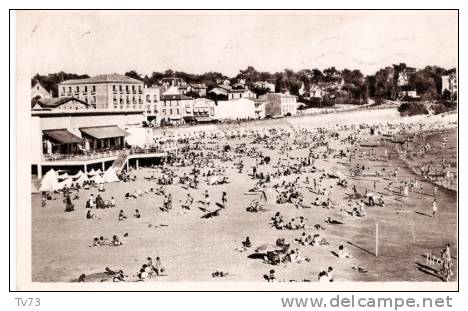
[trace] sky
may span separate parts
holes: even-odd
[[[83,12],[41,11],[27,12],[18,12],[17,19],[18,35],[25,37],[26,46],[16,48],[27,48],[31,53],[30,67],[31,75],[52,73],[61,71],[80,74],[124,73],[131,70],[143,74],[170,69],[198,74],[210,71],[217,71],[229,76],[235,76],[239,70],[251,65],[260,71],[277,72],[287,68],[295,70],[318,68],[322,70],[331,66],[338,68],[359,69],[365,74],[372,74],[380,68],[402,62],[420,69],[430,64],[452,69],[457,66],[458,52],[458,17],[456,11],[271,11],[240,12],[190,11],[163,12],[125,11]]]

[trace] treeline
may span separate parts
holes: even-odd
[[[455,68],[447,69],[436,66],[427,66],[423,69],[409,73],[408,76],[407,84],[402,86],[398,86],[398,80],[400,76],[400,73],[408,72],[408,66],[404,63],[398,64],[378,70],[374,76],[368,76],[368,88],[370,97],[380,98],[393,100],[397,99],[401,91],[406,91],[415,90],[422,100],[428,100],[441,99],[445,96],[442,92],[442,76],[456,72]]]
[[[42,75],[36,74],[31,80],[31,88],[37,81],[47,90],[51,93],[53,97],[58,97],[58,84],[66,80],[74,79],[78,79],[89,78],[87,74],[81,75],[70,73],[66,73],[62,71],[60,72],[46,75]]]
[[[344,101],[354,103],[362,102],[369,97],[394,100],[398,98],[400,92],[407,90],[416,90],[421,99],[438,99],[442,98],[441,90],[442,86],[442,76],[455,72],[455,69],[446,69],[435,66],[428,66],[421,70],[417,71],[413,69],[408,75],[407,85],[399,86],[398,81],[401,72],[409,72],[409,68],[405,63],[401,63],[380,69],[373,75],[366,76],[359,70],[352,70],[348,69],[338,70],[333,66],[322,71],[316,68],[296,71],[289,69],[274,73],[258,71],[252,66],[248,66],[245,70],[241,70],[234,78],[230,78],[232,86],[242,81],[259,96],[268,91],[254,84],[258,81],[267,81],[275,85],[275,92],[283,92],[288,91],[292,94],[299,96],[302,101],[307,101],[307,94],[303,94],[301,90],[309,90],[311,85],[326,85],[344,82],[338,91],[332,93],[326,104],[326,97],[321,103],[328,106],[331,102]],[[210,89],[216,85],[219,80],[229,79],[226,75],[219,72],[209,72],[202,74],[193,74],[180,71],[167,70],[163,72],[154,72],[150,75],[143,75],[133,70],[125,73],[125,75],[143,81],[145,85],[149,86],[158,84],[162,78],[175,77],[181,78],[190,83],[203,83]],[[70,73],[60,72],[44,76],[37,74],[32,79],[32,84],[38,81],[47,89],[57,96],[57,84],[67,79],[87,78],[89,75],[78,75]]]

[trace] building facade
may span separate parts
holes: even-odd
[[[255,104],[254,100],[247,98],[240,98],[235,100],[219,101],[216,104],[214,116],[216,119],[223,120],[230,119],[228,120],[247,119],[256,119]]]
[[[457,79],[456,73],[452,73],[452,74],[440,77],[442,78],[442,96],[446,90],[450,92],[450,96],[452,100],[456,100],[458,95],[457,92],[458,88]]]
[[[68,80],[62,82],[58,84],[59,97],[75,97],[87,103],[90,108],[98,109],[117,110],[144,110],[143,91],[144,82],[119,74],[105,74],[89,78]]]
[[[268,93],[263,95],[267,102],[265,108],[265,112],[266,116],[272,117],[287,116],[293,116],[297,114],[297,96],[279,93]]]
[[[179,124],[183,123],[183,117],[187,115],[193,115],[193,98],[180,94],[165,94],[161,96],[161,102],[160,106],[161,112],[161,121],[167,124]]]
[[[51,93],[46,90],[39,82],[36,82],[31,89],[31,98],[34,99],[52,98],[52,97]]]
[[[145,110],[145,114],[148,122],[150,122],[154,125],[160,123],[161,117],[161,94],[164,87],[153,86],[151,87],[145,87],[143,90],[143,94]]]

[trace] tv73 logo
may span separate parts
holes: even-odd
[[[17,306],[20,307],[39,307],[40,305],[40,298],[14,298],[17,302]]]

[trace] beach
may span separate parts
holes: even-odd
[[[147,257],[160,258],[165,270],[164,275],[144,281],[262,282],[270,269],[275,269],[276,279],[283,281],[316,281],[320,271],[333,266],[335,281],[369,281],[373,282],[412,281],[442,281],[432,265],[428,264],[425,255],[430,253],[438,256],[447,243],[451,244],[455,275],[449,281],[457,281],[457,181],[445,187],[441,183],[436,198],[439,209],[436,217],[431,216],[434,197],[434,182],[424,178],[415,168],[420,162],[400,156],[401,144],[383,141],[384,136],[406,137],[414,132],[428,132],[427,138],[413,141],[413,149],[429,140],[433,146],[439,146],[442,135],[447,138],[451,156],[447,159],[456,170],[456,143],[457,114],[401,118],[396,109],[370,109],[305,117],[276,119],[237,124],[205,125],[193,127],[154,130],[156,135],[189,140],[185,145],[203,159],[199,175],[219,169],[229,180],[229,184],[209,185],[201,175],[198,190],[183,186],[176,181],[166,186],[166,194],[172,194],[173,208],[167,212],[160,211],[165,197],[149,190],[158,187],[155,180],[144,179],[151,176],[162,177],[161,167],[133,169],[128,173],[137,179],[133,182],[118,182],[105,184],[104,199],[115,198],[116,208],[94,210],[98,219],[86,219],[86,201],[91,193],[98,195],[97,189],[80,190],[78,199],[74,200],[75,212],[64,213],[63,194],[56,194],[41,208],[41,194],[32,194],[32,281],[37,282],[69,282],[84,274],[102,273],[107,266],[113,270],[123,270],[130,280],[138,280],[137,274]],[[312,153],[317,156],[311,166],[301,167],[301,172],[275,177],[262,188],[267,198],[262,212],[252,213],[245,211],[253,199],[261,199],[260,193],[250,191],[258,181],[251,176],[253,166],[260,173],[271,174],[280,168],[276,165],[293,166]],[[300,251],[305,260],[272,265],[253,256],[255,248],[283,238]],[[292,203],[277,204],[276,198],[279,187],[275,190],[273,186],[290,181],[302,196],[305,208],[298,208]],[[348,213],[367,190],[383,198],[386,206],[367,206],[366,217],[353,217]],[[279,230],[270,224],[270,220],[278,211],[286,219],[304,217],[305,228],[298,230]],[[201,210],[204,190],[209,192],[212,211],[221,200],[222,193],[226,191],[228,202],[216,217],[205,219]],[[402,196],[396,186],[389,192],[390,174],[393,169],[398,169],[398,184],[418,179],[421,189]],[[334,207],[316,206],[310,203],[327,196],[311,192],[309,188],[315,178],[323,189],[331,189],[329,195]],[[320,246],[305,246],[294,242],[303,232],[321,235],[329,244]],[[124,243],[120,246],[90,247],[95,236],[110,238],[117,234]],[[192,172],[193,166],[174,163],[164,166],[179,176]],[[424,155],[424,163],[439,162],[437,147]],[[337,170],[349,184],[346,188],[337,185],[338,179],[325,176]],[[335,255],[342,244],[352,254],[352,258],[341,258]],[[189,192],[195,201],[189,211],[181,207]],[[248,235],[253,246],[243,251],[241,243]],[[269,164],[260,164],[258,154],[270,157]],[[220,157],[222,148],[230,145],[226,160]],[[228,272],[227,277],[212,277],[214,271]],[[143,194],[135,198],[124,196],[139,190]],[[119,222],[118,215],[122,209],[128,218]],[[355,166],[364,168],[359,175],[352,172]],[[348,154],[351,159],[337,156],[340,150]],[[329,217],[342,223],[330,224],[325,222]],[[236,164],[240,159],[244,163],[242,173]],[[376,225],[378,225],[378,255],[376,249]],[[131,217],[138,208],[142,218]],[[374,135],[368,134],[371,127],[377,128]],[[310,145],[311,137],[322,137]],[[192,136],[204,132],[204,138]],[[237,147],[246,150],[242,153],[236,152]],[[317,223],[325,229],[315,229]]]

